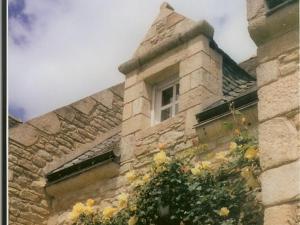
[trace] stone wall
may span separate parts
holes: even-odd
[[[9,129],[18,125],[22,123],[22,122],[15,118],[11,116],[9,116],[8,119],[8,123]]]
[[[9,218],[10,224],[15,225],[25,224],[27,225],[46,224],[49,216],[52,210],[52,203],[51,199],[45,192],[44,188],[46,183],[45,178],[45,174],[55,167],[69,159],[70,155],[73,157],[89,149],[89,144],[100,138],[112,129],[120,126],[122,118],[123,94],[124,84],[121,84],[100,92],[67,106],[54,111],[13,128],[9,130],[9,147],[8,166]]]
[[[258,91],[259,102],[258,107],[259,131],[259,145],[261,152],[260,160],[263,171],[261,178],[262,184],[262,198],[265,209],[264,225],[295,225],[300,223],[299,207],[300,205],[300,163],[299,159],[300,153],[299,123],[300,119],[299,108],[300,103],[299,82],[299,5],[298,1],[284,5],[276,10],[272,12],[268,9],[263,0],[248,0],[248,12],[249,28],[250,34],[258,47],[257,52],[258,66],[256,70],[259,90]]]

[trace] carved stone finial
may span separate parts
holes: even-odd
[[[163,2],[160,7],[161,10],[165,9],[174,10],[174,9],[169,3],[165,2]]]

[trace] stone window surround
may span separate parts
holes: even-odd
[[[161,104],[161,97],[162,91],[169,87],[173,86],[173,87],[178,84],[179,84],[179,78],[178,73],[174,73],[174,74],[169,77],[170,78],[165,79],[161,82],[160,82],[155,85],[153,85],[152,95],[151,114],[151,126],[157,125],[158,124],[162,122],[160,116],[162,108]],[[170,118],[174,117],[175,115],[174,111],[175,109],[174,108],[176,104],[179,104],[179,101],[177,100],[174,102],[169,103],[172,105],[172,115]]]

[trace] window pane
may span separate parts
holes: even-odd
[[[173,87],[169,87],[171,88],[168,88],[162,91],[162,106],[164,106],[171,103],[173,95]]]
[[[161,121],[163,121],[171,117],[171,110],[172,112],[171,108],[172,107],[165,109],[161,111]]]
[[[178,100],[179,94],[179,84],[176,84],[176,102]]]

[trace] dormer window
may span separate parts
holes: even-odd
[[[178,113],[178,109],[179,87],[179,80],[174,78],[163,82],[159,84],[154,87],[154,95],[153,100],[154,104],[153,120],[153,124],[156,124],[174,116]]]

